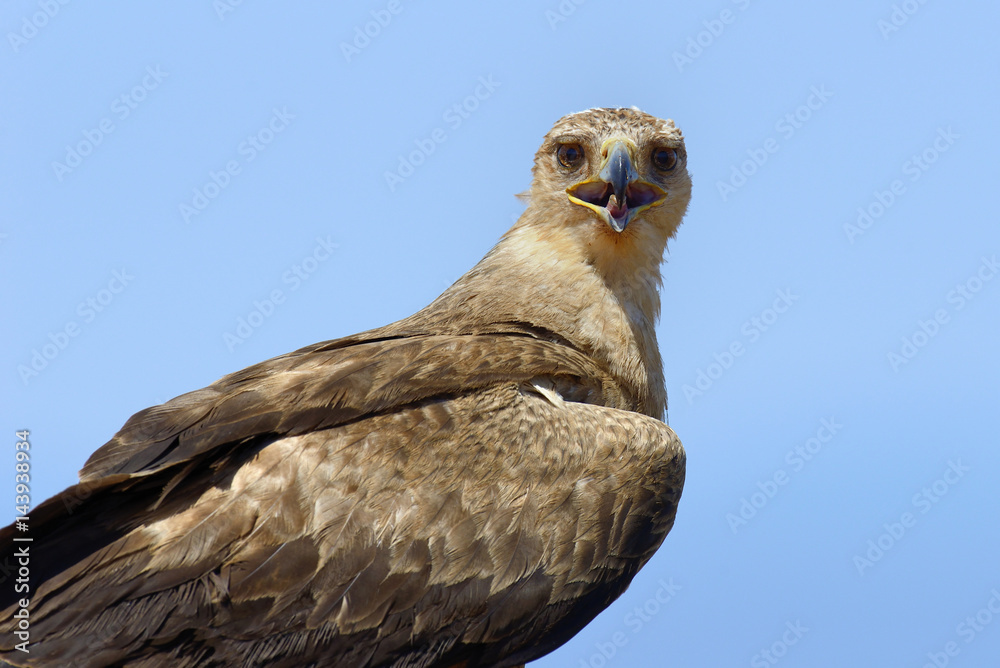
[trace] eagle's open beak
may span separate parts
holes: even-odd
[[[615,232],[621,232],[640,212],[664,202],[667,193],[661,187],[640,178],[635,166],[636,145],[630,139],[615,138],[604,141],[601,150],[603,161],[597,176],[574,185],[566,190],[571,202],[593,209]]]

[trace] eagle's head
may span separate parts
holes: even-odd
[[[531,204],[572,226],[579,226],[578,232],[617,242],[621,237],[652,236],[665,239],[672,237],[680,223],[690,199],[691,181],[687,171],[683,136],[670,120],[663,120],[633,108],[599,108],[571,114],[560,119],[546,136],[535,158],[534,179],[529,194]]]

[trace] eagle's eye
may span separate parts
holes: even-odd
[[[669,148],[655,148],[652,153],[652,161],[655,167],[661,171],[668,171],[674,168],[677,162],[677,150]]]
[[[575,169],[580,166],[584,156],[583,149],[577,144],[563,144],[558,147],[557,156],[559,161],[562,166],[569,169]]]

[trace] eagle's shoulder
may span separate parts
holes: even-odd
[[[360,335],[316,344],[237,371],[208,386],[133,415],[110,441],[95,452],[81,471],[81,482],[92,482],[115,474],[146,475],[179,464],[219,447],[244,443],[252,439],[271,439],[325,429],[437,397],[454,397],[501,382],[525,382],[537,377],[552,377],[576,400],[627,408],[631,400],[609,374],[589,357],[568,346],[516,330],[474,334],[394,333],[390,327]]]

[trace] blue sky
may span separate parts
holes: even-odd
[[[995,202],[1000,108],[997,41],[1000,7],[986,1],[793,3],[728,0],[689,2],[420,3],[403,0],[344,3],[69,3],[5,2],[0,17],[0,273],[2,426],[10,443],[16,429],[31,429],[33,497],[37,503],[72,483],[84,461],[134,413],[265,358],[400,319],[425,305],[480,258],[519,215],[534,151],[553,122],[566,113],[594,106],[634,106],[675,121],[685,134],[694,186],[692,205],[664,266],[663,315],[658,331],[670,397],[669,419],[689,452],[687,483],[674,530],[625,595],[569,643],[533,666],[988,666],[1000,657],[1000,456],[995,419],[1000,398],[1000,233]],[[9,498],[13,474],[0,476]]]

